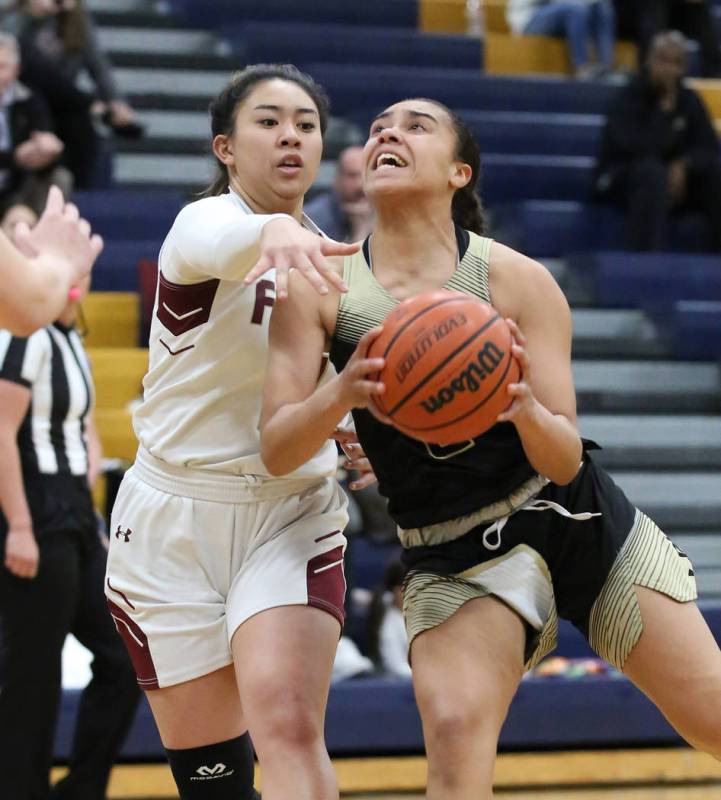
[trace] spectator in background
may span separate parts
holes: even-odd
[[[15,800],[104,800],[110,771],[133,719],[139,696],[132,665],[107,609],[103,591],[107,540],[101,542],[90,490],[100,471],[100,445],[92,422],[92,381],[82,344],[74,326],[79,304],[90,280],[86,278],[79,283],[80,296],[67,302],[57,321],[26,338],[12,337],[8,331],[0,331],[0,449],[4,455],[0,476],[0,769],[3,798]],[[92,679],[82,694],[69,762],[70,772],[49,794],[49,778],[61,686],[61,652],[66,636],[70,632],[93,653]]]
[[[60,183],[67,194],[70,187],[69,177],[66,172],[55,168],[63,148],[62,142],[50,131],[50,118],[43,100],[18,81],[20,66],[20,55],[16,39],[9,34],[0,32],[0,225],[6,232],[12,229],[17,221],[23,220],[32,226],[43,209],[51,183]]]
[[[4,25],[14,30],[20,40],[24,63],[23,77],[34,88],[43,93],[49,102],[59,136],[66,145],[65,162],[73,174],[77,188],[86,188],[92,185],[99,154],[99,140],[94,125],[94,119],[100,119],[120,136],[135,137],[142,135],[142,129],[132,108],[121,97],[112,75],[111,65],[99,45],[94,25],[81,0],[20,0],[13,13],[6,17]],[[90,77],[95,87],[94,95],[80,90],[76,83],[82,73]]]
[[[603,137],[597,186],[600,194],[620,204],[626,209],[628,246],[635,250],[663,250],[667,245],[667,227],[669,212],[681,209],[697,209],[707,217],[713,250],[721,250],[721,169],[718,139],[707,110],[696,93],[681,83],[686,70],[686,40],[678,31],[657,34],[653,40],[645,66],[629,85],[620,90],[610,110]]]
[[[408,660],[408,640],[403,615],[403,586],[406,570],[400,561],[394,560],[386,568],[382,583],[374,593],[369,610],[367,643],[368,653],[378,670],[387,674],[402,677],[411,677],[411,670]]]
[[[721,77],[721,51],[719,47],[719,32],[716,26],[707,0],[629,0],[624,0],[623,4],[629,8],[635,19],[635,36],[639,45],[639,63],[643,64],[647,57],[652,40],[660,32],[671,29],[678,29],[689,38],[699,43],[702,75],[709,77]]]
[[[616,18],[611,0],[509,0],[506,13],[509,26],[516,35],[534,35],[566,38],[569,47],[571,59],[576,76],[582,79],[596,78],[610,73],[613,68],[616,33]],[[596,52],[596,64],[591,60],[589,49],[589,40],[593,41]]]
[[[333,189],[306,204],[305,209],[306,213],[326,235],[337,241],[354,242],[363,239],[371,232],[373,223],[373,212],[364,193],[362,184],[363,168],[363,148],[359,146],[352,146],[344,149],[339,155]]]

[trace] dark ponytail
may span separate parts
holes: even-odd
[[[455,158],[469,165],[472,170],[472,176],[468,184],[454,194],[452,205],[452,215],[455,222],[462,227],[480,235],[486,234],[486,222],[482,202],[478,193],[478,187],[480,175],[480,148],[466,122],[458,114],[446,108],[456,135],[457,143]]]
[[[426,98],[415,98],[433,104],[445,111],[449,118],[456,137],[456,150],[454,154],[454,159],[467,164],[471,167],[472,175],[468,184],[454,193],[451,210],[453,221],[463,228],[480,235],[485,234],[487,230],[484,209],[478,193],[478,187],[480,175],[480,150],[479,146],[466,122],[457,114],[446,106],[438,101]]]
[[[255,64],[233,74],[230,81],[210,105],[211,131],[213,140],[217,135],[232,135],[237,107],[250,93],[257,84],[269,80],[278,79],[295,83],[311,97],[319,114],[321,134],[325,133],[327,127],[329,114],[329,102],[326,92],[312,77],[290,64]],[[227,167],[216,158],[217,175],[213,183],[199,196],[204,197],[217,196],[226,192],[229,186]]]

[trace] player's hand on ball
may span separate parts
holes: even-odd
[[[511,405],[497,417],[497,422],[519,422],[524,416],[532,411],[536,402],[530,384],[531,362],[525,347],[526,340],[516,323],[508,317],[506,321],[511,331],[514,341],[512,348],[512,353],[519,365],[521,374],[519,382],[509,384],[507,388],[508,395],[512,398]]]
[[[339,389],[342,400],[349,408],[366,408],[383,422],[387,421],[377,410],[373,401],[373,396],[383,394],[385,390],[385,385],[374,378],[383,367],[385,362],[384,358],[368,358],[368,350],[371,344],[382,332],[382,327],[378,326],[366,332],[359,341],[353,354],[342,371],[338,374]]]
[[[357,252],[361,243],[348,244],[321,237],[299,225],[294,219],[279,218],[272,220],[264,225],[260,239],[260,257],[243,281],[247,285],[251,284],[269,270],[275,267],[276,273],[276,294],[278,299],[284,299],[288,293],[288,274],[291,269],[297,269],[311,284],[319,294],[328,294],[328,284],[332,284],[338,291],[346,292],[348,287],[328,259],[329,256],[344,256]]]

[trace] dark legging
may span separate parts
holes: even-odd
[[[71,800],[104,800],[109,773],[133,719],[139,695],[132,667],[107,609],[103,592],[105,551],[96,535],[81,542],[77,532],[54,532],[39,537],[40,565],[35,580],[17,578],[0,566],[0,685],[0,773],[2,777],[2,796],[16,800],[46,800],[61,686],[61,652],[67,633],[71,633],[93,653],[92,680],[82,694],[69,764],[70,776],[57,787],[53,797]]]
[[[634,250],[662,250],[667,248],[667,228],[670,209],[668,199],[668,164],[656,158],[649,157],[631,162],[612,170],[613,179],[610,193],[627,208],[627,245]],[[721,250],[721,170],[717,165],[700,170],[687,172],[687,191],[683,209],[700,211],[707,218],[711,247],[716,251]]]

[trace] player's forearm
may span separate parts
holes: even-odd
[[[22,471],[16,437],[17,432],[4,427],[0,429],[0,448],[5,455],[3,467],[0,471],[0,506],[10,528],[32,527],[32,519],[25,492]]]
[[[336,377],[319,388],[308,398],[301,402],[282,406],[266,421],[261,425],[261,453],[263,462],[272,475],[284,475],[298,468],[311,459],[331,436],[336,427],[351,409],[338,392],[339,382]]]
[[[296,224],[292,217],[284,214],[270,214],[266,215],[249,215],[243,220],[244,224],[227,226],[220,231],[216,238],[210,251],[212,255],[213,268],[213,274],[233,280],[241,281],[256,263],[261,255],[261,238],[266,225],[277,220],[288,220]]]
[[[532,410],[515,421],[516,426],[527,458],[536,471],[558,485],[568,484],[577,473],[582,457],[582,446],[580,437],[574,425],[563,415],[553,413],[536,401]]]

